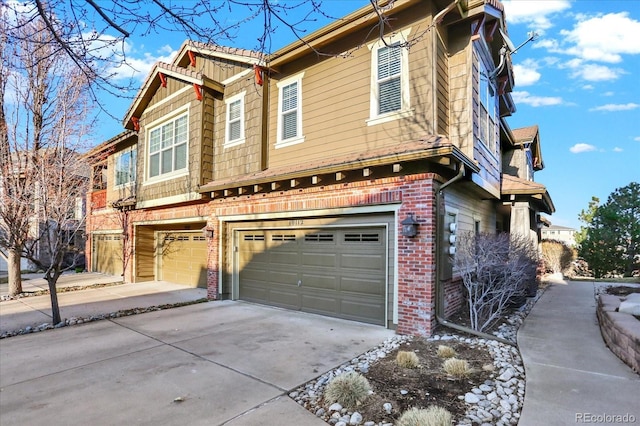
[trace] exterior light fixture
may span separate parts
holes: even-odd
[[[401,222],[402,228],[402,235],[406,237],[416,237],[419,223],[415,219],[413,214],[409,213],[405,219]]]
[[[212,239],[214,236],[214,231],[213,229],[208,227],[203,227],[205,228],[202,228],[203,235],[208,239]]]

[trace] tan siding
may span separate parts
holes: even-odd
[[[425,34],[409,51],[409,70],[410,106],[416,112],[414,117],[368,126],[365,120],[369,119],[371,75],[371,51],[365,46],[352,51],[350,57],[313,57],[302,62],[308,63],[302,82],[302,132],[306,141],[297,145],[276,149],[277,126],[278,89],[274,80],[271,85],[269,135],[269,155],[271,167],[278,168],[299,163],[301,157],[308,161],[326,161],[328,153],[338,161],[345,155],[363,152],[421,138],[434,133],[433,80],[433,71],[430,66],[424,66],[432,63],[433,31]],[[398,31],[411,26],[410,38],[428,26],[428,20],[416,22],[415,17],[421,15],[410,9],[393,22]],[[351,51],[356,45],[344,43],[336,46],[329,46],[328,50],[337,52]],[[298,68],[280,74],[282,79],[292,76],[302,70]],[[365,32],[348,40],[362,42]],[[368,42],[376,41],[371,34]]]
[[[226,116],[226,105],[223,99],[216,99],[215,110],[215,148],[214,152],[215,162],[214,180],[228,178],[259,171],[261,167],[262,139],[262,102],[263,96],[261,87],[254,84],[253,74],[248,78],[243,78],[231,84],[225,88],[225,99],[244,91],[245,113],[245,143],[225,148]]]
[[[448,53],[446,49],[445,41],[440,36],[440,32],[436,38],[437,48],[437,125],[438,133],[444,135],[449,135],[449,105],[450,101],[449,96],[449,64]]]
[[[458,209],[458,233],[471,232],[475,231],[475,222],[480,220],[481,232],[495,233],[496,220],[495,201],[478,199],[477,195],[472,194],[454,186],[449,188],[445,192],[445,205],[448,207]]]
[[[140,121],[140,125],[138,149],[138,175],[141,181],[146,183],[139,188],[137,200],[143,202],[160,198],[181,195],[195,191],[202,182],[201,173],[201,158],[203,154],[203,105],[204,101],[198,101],[193,90],[187,90],[163,104],[151,110],[147,109],[143,114]],[[150,184],[146,182],[148,172],[146,163],[148,150],[147,140],[146,142],[148,126],[159,124],[165,119],[169,120],[186,105],[188,105],[189,123],[188,166],[190,174],[172,179]],[[182,84],[177,90],[183,88],[186,84]],[[161,88],[159,92],[166,89]]]

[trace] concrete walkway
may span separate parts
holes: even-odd
[[[87,318],[93,315],[109,314],[117,311],[193,301],[207,297],[206,289],[188,287],[184,285],[160,281],[154,281],[131,284],[124,284],[67,292],[57,292],[61,318]],[[52,318],[50,295],[33,296],[0,302],[0,334],[23,329],[28,326],[33,328],[45,323],[50,323]],[[122,282],[121,278],[97,273],[63,274],[58,281],[58,288]],[[33,292],[49,288],[46,282],[40,275],[33,275],[23,282],[23,292]],[[0,289],[0,295],[7,294],[6,287]]]
[[[548,288],[532,309],[518,333],[518,342],[526,372],[526,393],[519,426],[561,426],[579,423],[617,424],[626,423],[640,423],[640,377],[606,347],[601,336],[596,314],[595,288],[593,282],[569,282],[565,284],[555,284]]]

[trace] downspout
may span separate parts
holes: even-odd
[[[494,340],[516,347],[516,344],[505,339],[486,333],[474,330],[468,327],[450,322],[444,318],[444,303],[445,294],[441,278],[442,272],[442,266],[441,255],[438,251],[436,258],[436,319],[439,324],[456,330],[474,335],[485,339]],[[465,171],[464,163],[460,163],[458,174],[441,185],[437,192],[436,201],[437,229],[436,242],[436,248],[443,242],[443,232],[444,218],[441,210],[444,191],[447,187],[464,177]]]

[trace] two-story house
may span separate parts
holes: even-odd
[[[500,51],[507,33],[502,4],[496,0],[398,0],[384,13],[389,19],[383,24],[369,5],[265,57],[250,51],[186,42],[172,64],[157,63],[124,118],[125,132],[98,146],[92,153],[98,182],[92,195],[88,245],[92,270],[114,273],[123,269],[126,281],[165,280],[206,286],[210,299],[238,299],[382,325],[404,333],[429,335],[435,326],[437,309],[448,314],[459,308],[463,297],[451,265],[456,235],[462,232],[489,232],[515,228],[503,178],[503,150],[517,143],[503,118],[516,111],[510,95],[513,79],[509,55]],[[522,199],[532,210],[534,228],[537,212],[533,192]]]

